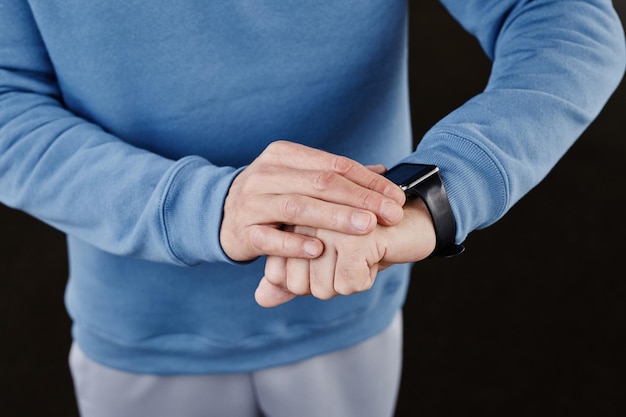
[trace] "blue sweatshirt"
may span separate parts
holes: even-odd
[[[407,84],[407,3],[403,0],[286,0],[213,2],[148,0],[2,0],[0,7],[0,202],[28,213],[67,234],[70,272],[65,298],[76,341],[88,356],[106,365],[129,371],[164,374],[241,372],[288,363],[358,343],[384,329],[404,302],[411,265],[398,265],[382,272],[370,292],[324,301],[302,296],[280,307],[265,310],[254,303],[253,292],[263,273],[264,258],[245,264],[232,262],[220,247],[219,232],[224,199],[233,177],[274,140],[286,139],[347,156],[365,164],[382,163],[391,166],[403,160],[439,165],[457,223],[457,242],[462,242],[471,231],[492,224],[544,177],[601,110],[624,74],[624,32],[609,0],[566,1],[478,0],[442,1],[451,13],[477,39],[494,64],[486,90],[436,124],[413,150]]]

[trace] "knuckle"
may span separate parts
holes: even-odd
[[[275,152],[283,145],[279,142],[281,141],[275,141],[268,144],[265,149],[266,152],[271,153]]]
[[[258,251],[262,251],[266,248],[267,240],[264,232],[261,227],[251,227],[248,233],[248,241],[251,246]]]
[[[387,188],[385,184],[380,181],[384,178],[378,175],[373,175],[371,179],[367,184],[367,188],[371,190],[377,190],[382,184],[383,188]]]
[[[310,279],[310,286],[311,294],[315,297],[322,300],[327,300],[337,295],[337,294],[329,283],[319,277],[317,273],[312,272]]]
[[[256,226],[251,228],[248,234],[248,244],[257,255],[272,255],[289,257],[297,255],[302,244],[300,239],[296,234],[287,232],[275,233],[269,233],[270,226]]]
[[[254,165],[250,165],[237,175],[233,181],[229,189],[228,196],[230,196],[236,200],[238,204],[247,204],[251,197],[256,194],[260,183],[265,180],[266,171],[263,164],[258,164]]]
[[[313,180],[313,184],[316,190],[321,191],[325,191],[331,188],[331,187],[335,182],[335,178],[336,174],[331,171],[320,171],[314,174]]]
[[[271,283],[278,286],[282,285],[286,276],[285,271],[284,262],[283,258],[268,256],[265,267],[265,278]]]
[[[334,290],[337,294],[346,296],[354,293],[353,289],[350,287],[345,283],[341,281],[337,283],[336,282]]]
[[[344,222],[342,221],[344,217],[340,210],[332,210],[329,214],[328,219],[329,223],[334,227],[336,227]]]
[[[290,143],[286,141],[282,140],[279,140],[272,142],[266,146],[264,153],[271,155],[280,155],[284,154],[289,151],[290,147]]]
[[[292,279],[287,279],[287,288],[292,294],[301,295],[306,295],[308,294],[308,290],[303,284],[300,280]]]
[[[311,289],[311,293],[314,297],[324,301],[332,298],[338,294],[335,291],[327,289],[312,287]]]
[[[335,279],[334,287],[334,291],[339,294],[342,295],[349,295],[354,294],[355,290],[352,285],[351,280],[345,279]]]
[[[266,269],[265,272],[265,279],[272,284],[278,286],[282,283],[282,281],[278,275],[273,271],[270,271]]]
[[[283,233],[282,235],[282,239],[280,241],[280,249],[281,253],[285,254],[286,256],[291,255],[294,253],[298,245],[297,244],[297,240],[296,238],[292,238],[292,235]]]
[[[345,157],[339,156],[335,156],[331,162],[331,169],[335,172],[345,175],[350,171],[354,169],[354,163],[349,159]]]
[[[368,189],[364,189],[366,190],[362,190],[359,199],[362,208],[367,209],[371,209],[378,208],[382,203],[381,199],[376,195],[378,194]]]
[[[335,280],[334,289],[336,293],[343,295],[349,295],[368,290],[371,286],[371,281],[369,275],[367,277],[355,271],[354,269],[345,267],[338,267],[337,276]]]
[[[304,209],[304,208],[298,198],[294,196],[288,196],[283,199],[282,203],[282,207],[281,209],[284,216],[286,220],[294,220],[299,219]]]

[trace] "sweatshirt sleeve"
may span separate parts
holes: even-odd
[[[406,160],[431,163],[440,166],[457,224],[457,242],[462,242],[472,230],[486,227],[498,220],[521,198],[543,179],[569,148],[597,116],[616,88],[625,72],[624,30],[610,0],[463,0],[440,1],[465,29],[477,38],[484,51],[492,61],[492,69],[486,89],[433,126],[421,140],[416,152]]]
[[[0,132],[0,201],[8,206],[19,209],[64,232],[110,253],[179,265],[192,265],[205,261],[230,262],[219,244],[219,232],[224,198],[235,173],[235,168],[217,167],[200,157],[190,156],[174,161],[132,146],[65,109],[50,60],[26,2],[19,0],[3,0],[0,10]]]

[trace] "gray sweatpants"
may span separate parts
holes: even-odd
[[[74,382],[78,406],[82,417],[331,417],[391,417],[394,412],[401,374],[402,332],[401,314],[398,314],[389,328],[379,335],[356,346],[289,365],[242,374],[186,376],[162,376],[128,373],[102,366],[86,357],[76,345],[72,346],[69,361]]]

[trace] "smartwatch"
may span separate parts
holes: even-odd
[[[428,209],[432,219],[436,236],[436,247],[430,256],[445,257],[451,257],[464,252],[464,246],[455,243],[456,225],[450,204],[437,166],[424,164],[401,163],[388,170],[384,176],[399,186],[408,197],[420,196]]]

